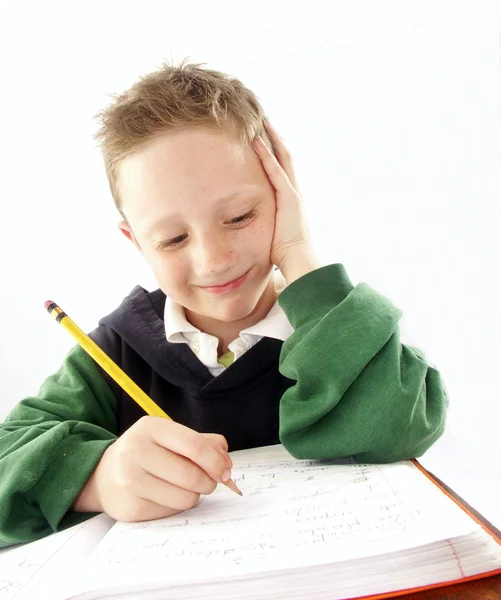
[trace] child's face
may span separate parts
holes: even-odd
[[[272,265],[270,257],[275,215],[275,196],[273,187],[252,147],[242,146],[225,134],[200,128],[167,134],[153,141],[140,151],[122,162],[118,181],[123,211],[129,224],[122,222],[119,227],[141,250],[164,293],[196,315],[227,322],[247,318],[256,308],[261,297],[270,297]],[[241,285],[223,289],[207,289],[207,286],[220,286],[246,275]],[[231,198],[224,198],[230,194],[236,194]]]

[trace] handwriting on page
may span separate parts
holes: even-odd
[[[11,598],[20,587],[22,584],[24,579],[22,571],[27,568],[35,572],[42,566],[37,564],[33,570],[31,564],[26,564],[21,563],[15,564],[8,563],[2,566],[9,574],[6,578],[5,574],[0,574],[0,598]],[[31,576],[28,572],[28,578]]]
[[[100,515],[85,522],[32,543],[5,549],[0,551],[0,600],[18,600],[54,598],[53,581],[60,581],[64,574],[78,562],[84,559],[103,537],[110,528],[113,522],[107,515]]]
[[[45,557],[41,556],[34,559],[27,558],[25,554],[26,551],[22,548],[14,548],[3,552],[0,556],[0,600],[6,600],[15,597],[28,581],[43,567]]]
[[[290,567],[296,555],[303,562],[306,553],[314,563],[326,557],[330,560],[359,556],[369,548],[384,547],[391,538],[393,546],[399,537],[403,547],[418,530],[415,521],[421,511],[412,504],[412,492],[403,503],[400,491],[388,481],[388,473],[409,468],[401,464],[387,465],[384,472],[375,465],[343,464],[333,466],[327,463],[291,460],[253,465],[234,465],[235,481],[244,493],[243,499],[236,499],[224,489],[218,490],[189,512],[173,517],[152,522],[130,524],[118,523],[99,547],[96,559],[110,566],[147,564],[160,561],[172,568],[192,568],[203,569],[203,564],[223,563],[228,568],[244,565],[250,568],[259,564],[260,568],[276,568],[285,560]]]

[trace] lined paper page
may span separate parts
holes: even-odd
[[[245,495],[240,498],[222,486],[192,510],[167,519],[133,524],[117,523],[92,555],[90,567],[97,587],[113,581],[127,583],[160,579],[173,583],[213,577],[226,577],[256,572],[334,562],[395,551],[470,533],[479,527],[453,504],[408,461],[386,465],[361,465],[347,460],[336,465],[330,462],[296,461],[280,446],[233,453],[233,478]]]
[[[0,551],[0,600],[40,600],[47,599],[54,600],[55,592],[53,587],[55,582],[60,582],[64,575],[78,567],[82,561],[95,547],[115,522],[105,515],[99,515],[84,522],[35,542],[18,546]]]

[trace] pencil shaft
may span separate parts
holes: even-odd
[[[59,322],[104,370],[143,408],[148,415],[170,418],[121,368],[85,333],[72,321],[70,317],[66,316]]]

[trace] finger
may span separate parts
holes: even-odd
[[[277,160],[280,165],[288,177],[292,185],[298,190],[299,190],[294,169],[292,156],[283,139],[267,119],[264,119],[265,130],[273,144]]]
[[[200,495],[153,476],[145,471],[143,471],[138,476],[137,486],[142,491],[138,495],[141,499],[150,501],[157,505],[179,510],[187,510],[197,505],[200,499]]]
[[[146,446],[142,452],[140,464],[142,470],[148,473],[158,479],[184,489],[193,493],[208,495],[214,491],[218,482],[211,478],[205,471],[192,461],[183,456],[174,453],[153,442]]]
[[[294,187],[290,178],[266,144],[264,142],[261,136],[256,136],[254,142],[254,146],[269,177],[274,188],[278,191],[284,193],[288,192]]]
[[[201,434],[176,422],[159,417],[148,416],[141,419],[141,426],[156,444],[179,455],[186,457],[204,470],[210,477],[216,481],[226,481],[229,476],[227,462],[221,453]]]
[[[218,450],[226,460],[228,468],[231,470],[233,466],[232,460],[228,453],[228,445],[227,441],[225,437],[219,434],[203,433],[203,434],[216,450]]]
[[[203,433],[202,435],[212,442],[217,446],[221,448],[226,452],[228,452],[228,444],[226,439],[223,435],[219,434],[211,433]]]

